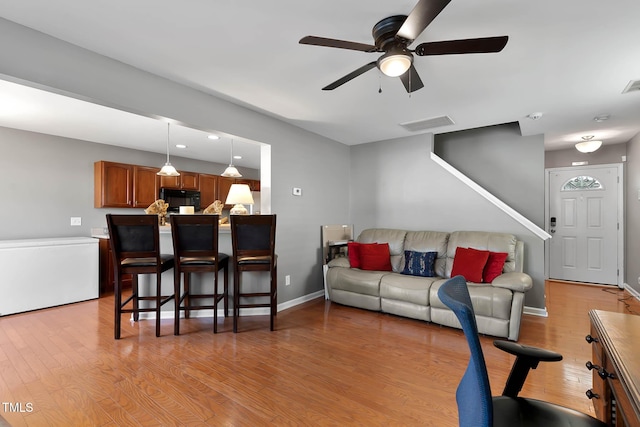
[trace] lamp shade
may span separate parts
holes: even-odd
[[[255,204],[249,187],[247,184],[232,184],[227,197],[225,203],[230,205],[234,205],[230,212],[232,214],[247,214],[247,211],[243,204]]]

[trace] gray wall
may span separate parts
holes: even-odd
[[[622,143],[611,145],[603,145],[598,151],[591,153],[581,153],[574,148],[555,150],[545,152],[545,168],[571,167],[573,162],[578,162],[587,161],[589,165],[602,164],[614,164],[623,162],[622,157],[627,155],[627,143]]]
[[[95,209],[93,198],[93,166],[95,161],[101,160],[160,167],[166,160],[164,155],[48,135],[0,127],[0,152],[7,154],[0,156],[0,167],[11,179],[11,184],[2,186],[5,202],[0,210],[0,224],[11,225],[0,228],[0,240],[70,236],[89,236],[92,228],[102,228],[106,226],[105,213],[143,213],[143,209]],[[171,161],[178,169],[202,173],[221,174],[227,165],[200,161],[172,156]],[[243,177],[260,179],[259,171],[241,167]],[[70,226],[71,216],[82,218],[82,226]]]
[[[625,214],[625,264],[626,268],[625,277],[625,282],[630,286],[638,293],[640,293],[640,286],[638,282],[640,279],[640,263],[638,263],[640,256],[640,226],[640,134],[638,134],[627,143],[627,162],[625,165],[625,183],[626,187]]]
[[[203,130],[216,130],[272,145],[271,201],[273,213],[278,214],[277,249],[279,256],[279,303],[285,302],[323,289],[320,248],[320,225],[347,222],[349,192],[344,175],[334,172],[349,170],[349,150],[347,146],[300,129],[273,118],[145,72],[7,21],[0,18],[0,74],[9,79],[104,105],[154,117],[167,117]],[[83,164],[75,177],[64,176],[59,191],[66,192],[70,181],[81,180],[86,182],[77,190],[85,193],[61,202],[75,205],[61,208],[64,212],[51,219],[43,212],[27,223],[21,223],[22,231],[12,232],[13,237],[33,236],[31,230],[36,227],[49,235],[72,236],[77,232],[68,226],[68,213],[94,219],[105,214],[85,213],[93,195],[92,178],[87,178],[88,164],[109,153],[82,154]],[[57,180],[57,172],[35,170],[28,194],[9,194],[2,200],[4,205],[35,208],[43,180]],[[3,157],[26,169],[33,168],[35,158],[42,157],[36,163],[41,165],[46,157],[39,149],[17,152],[14,147],[3,147]],[[146,152],[144,159],[158,159],[158,162],[139,161],[143,164],[164,163],[162,159]],[[302,187],[303,194],[300,198],[291,194],[292,187]],[[284,275],[291,275],[291,286],[284,286]],[[108,146],[97,149],[112,150]],[[181,168],[177,160],[171,162]],[[4,222],[3,227],[12,227]]]
[[[417,136],[354,146],[351,150],[351,207],[352,221],[356,226],[355,235],[359,234],[363,229],[374,227],[397,228],[411,230],[453,231],[458,230],[481,230],[512,233],[525,243],[525,271],[531,275],[534,281],[534,288],[526,294],[526,306],[544,309],[544,242],[501,210],[461,182],[430,159],[433,142],[433,134]],[[540,162],[531,162],[539,177],[535,183],[528,183],[542,199],[537,210],[542,209],[544,201],[544,172],[542,164],[543,143],[532,143],[538,147]],[[522,164],[521,169],[530,167]]]
[[[540,227],[544,227],[544,140],[542,135],[522,136],[517,122],[489,127],[435,135],[434,152],[511,207]]]

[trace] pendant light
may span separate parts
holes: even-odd
[[[590,153],[595,151],[599,149],[602,145],[602,141],[597,140],[593,140],[594,136],[582,136],[583,141],[575,144],[577,150],[583,153]]]
[[[221,176],[226,177],[231,177],[235,178],[242,177],[242,176],[239,172],[233,165],[233,140],[231,140],[231,152],[230,163],[229,165],[222,174]]]
[[[169,160],[169,139],[170,127],[170,123],[167,123],[167,161],[158,173],[156,174],[162,176],[180,176],[180,174],[171,164]]]

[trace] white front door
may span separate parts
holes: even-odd
[[[619,284],[620,276],[619,265],[622,255],[619,228],[622,224],[619,217],[621,192],[621,167],[615,166],[592,167],[584,168],[548,169],[548,190],[549,200],[548,229],[552,237],[549,246],[549,278],[563,280],[605,284]]]

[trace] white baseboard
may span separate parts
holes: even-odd
[[[624,283],[622,287],[626,290],[637,299],[640,300],[640,292],[636,291],[636,290],[626,283]]]
[[[537,316],[542,317],[548,317],[548,313],[546,307],[545,308],[541,308],[531,307],[525,306],[523,312],[525,314]]]
[[[278,312],[291,308],[314,299],[324,296],[324,289],[280,304],[278,304]],[[260,307],[258,308],[245,308],[240,310],[240,316],[248,316],[269,315],[269,307]],[[191,312],[191,317],[213,317],[213,309],[210,310],[196,310]],[[173,310],[161,310],[161,319],[174,319],[174,311]],[[150,312],[140,313],[140,319],[155,319],[154,313]],[[224,317],[224,309],[220,307],[218,309],[218,317]],[[232,310],[230,307],[230,316]]]

